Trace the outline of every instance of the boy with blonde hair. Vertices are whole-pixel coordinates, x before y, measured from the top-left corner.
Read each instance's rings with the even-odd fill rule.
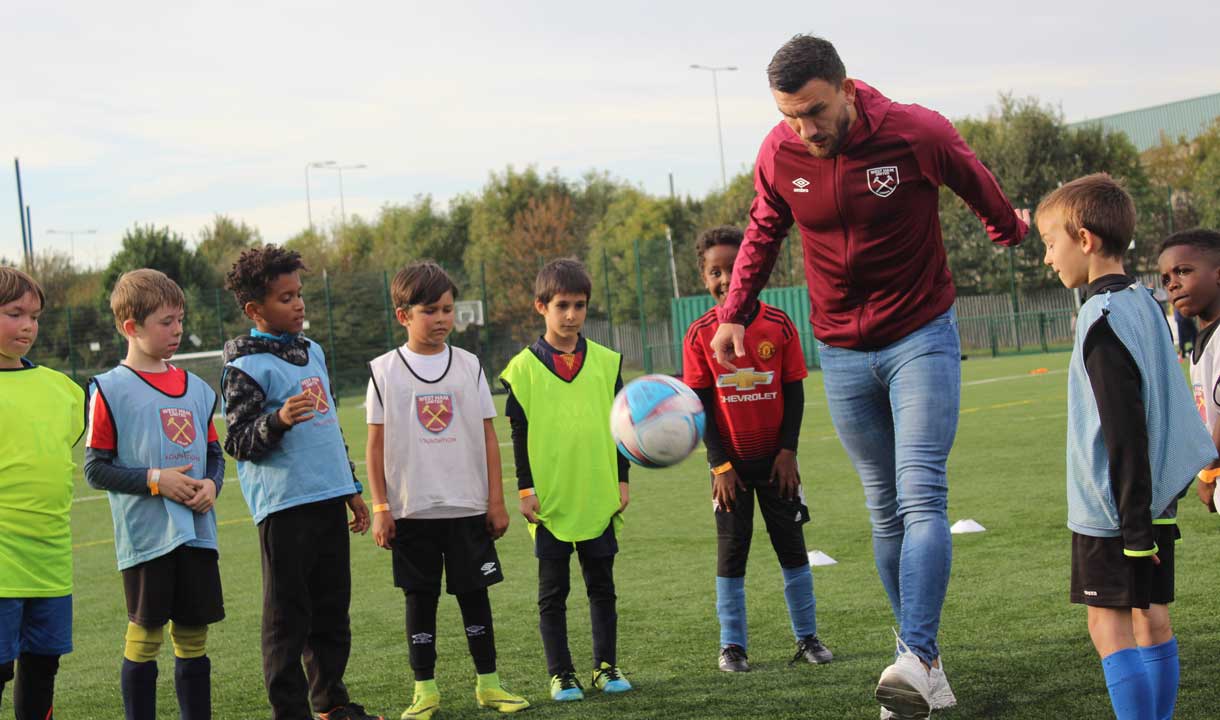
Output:
[[[1178,684],[1177,644],[1169,620],[1168,605],[1174,598],[1175,505],[1197,472],[1216,458],[1216,449],[1198,417],[1181,372],[1163,311],[1147,289],[1124,272],[1123,257],[1134,232],[1136,216],[1133,200],[1114,179],[1100,173],[1073,180],[1048,195],[1037,208],[1036,221],[1046,248],[1045,263],[1053,268],[1067,288],[1086,287],[1085,301],[1079,312],[1068,379],[1067,462],[1068,525],[1072,533],[1071,602],[1087,605],[1089,633],[1101,660],[1114,712],[1119,720],[1172,718]]]
[[[85,478],[93,488],[109,491],[118,567],[122,574],[129,618],[120,677],[126,720],[156,720],[157,659],[168,622],[175,656],[175,685],[182,719],[205,720],[211,717],[210,661],[206,653],[207,626],[225,617],[218,562],[217,525],[213,507],[224,477],[224,460],[212,422],[217,395],[202,379],[167,362],[177,350],[183,333],[185,298],[180,286],[158,270],[140,269],[121,275],[109,298],[116,326],[129,342],[124,362],[91,381]]]

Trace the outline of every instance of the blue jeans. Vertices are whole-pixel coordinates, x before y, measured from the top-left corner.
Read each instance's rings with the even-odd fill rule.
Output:
[[[936,638],[950,573],[952,548],[947,513],[946,463],[957,429],[960,394],[960,343],[954,311],[950,310],[904,338],[876,351],[859,351],[818,344],[827,399],[833,425],[862,482],[871,521],[875,562],[905,643],[928,665],[940,655]]]

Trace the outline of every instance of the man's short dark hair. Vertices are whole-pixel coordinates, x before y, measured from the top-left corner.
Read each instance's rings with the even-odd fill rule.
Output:
[[[574,258],[561,258],[547,263],[537,274],[535,286],[535,298],[546,305],[556,295],[562,294],[585,295],[586,299],[591,298],[592,286],[591,278],[582,263]]]
[[[846,77],[845,67],[832,43],[818,36],[799,34],[783,45],[774,55],[767,68],[768,79],[771,88],[784,93],[795,93],[811,80],[821,79],[837,87]]]
[[[404,310],[417,305],[430,305],[439,301],[446,291],[451,292],[454,299],[458,297],[458,288],[451,278],[440,265],[432,261],[417,261],[409,264],[398,272],[394,277],[391,286],[391,296],[395,307]]]
[[[1195,228],[1174,233],[1167,237],[1161,244],[1158,250],[1158,255],[1169,248],[1177,246],[1190,246],[1220,258],[1220,231],[1203,228]]]
[[[1067,233],[1074,241],[1078,238],[1080,229],[1084,228],[1102,240],[1102,255],[1113,258],[1122,258],[1126,252],[1133,236],[1136,223],[1136,209],[1132,198],[1120,183],[1106,173],[1095,173],[1072,180],[1048,194],[1037,207],[1035,215],[1046,212],[1060,212]]]
[[[280,276],[307,269],[299,253],[276,245],[267,244],[243,251],[226,276],[225,288],[233,292],[239,306],[243,308],[250,302],[262,302],[271,283]]]
[[[705,230],[696,240],[696,249],[698,266],[702,272],[705,253],[713,247],[721,245],[727,245],[739,248],[743,242],[744,234],[740,228],[730,225],[723,225]]]

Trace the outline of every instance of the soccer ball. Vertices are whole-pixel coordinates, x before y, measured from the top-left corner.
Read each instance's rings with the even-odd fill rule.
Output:
[[[687,385],[670,376],[655,374],[641,377],[629,382],[614,399],[610,415],[611,431],[619,451],[633,463],[649,468],[666,467],[680,462],[693,452],[703,435],[705,424],[704,408],[698,397]]]

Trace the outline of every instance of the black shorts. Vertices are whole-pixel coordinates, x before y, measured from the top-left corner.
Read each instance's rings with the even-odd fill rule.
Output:
[[[763,461],[733,461],[734,468],[746,486],[746,490],[737,489],[735,505],[729,513],[714,503],[714,509],[717,533],[717,574],[721,577],[744,577],[753,534],[755,498],[760,509],[775,554],[782,568],[801,567],[809,562],[802,527],[810,518],[803,496],[803,488],[796,501],[780,497],[777,484],[770,484],[771,461]]]
[[[540,523],[535,529],[535,556],[540,559],[560,559],[569,557],[574,550],[582,558],[594,559],[612,557],[618,553],[618,546],[614,528],[613,518],[599,537],[583,541],[571,542],[559,540]]]
[[[148,628],[161,627],[171,619],[178,625],[190,627],[204,626],[221,620],[225,617],[217,550],[191,547],[183,545],[162,556],[123,570],[122,575],[129,620],[138,625]]]
[[[1174,600],[1174,566],[1175,544],[1180,537],[1178,525],[1155,525],[1154,541],[1157,545],[1160,564],[1156,564],[1149,558],[1130,558],[1123,554],[1123,541],[1120,537],[1100,538],[1073,533],[1070,602],[1098,607],[1147,609],[1150,604],[1171,604]]]
[[[442,573],[445,577],[447,593],[456,595],[488,587],[504,580],[494,543],[486,528],[486,514],[448,519],[400,519],[395,521],[396,535],[392,544],[394,585],[410,592],[440,594]]]

